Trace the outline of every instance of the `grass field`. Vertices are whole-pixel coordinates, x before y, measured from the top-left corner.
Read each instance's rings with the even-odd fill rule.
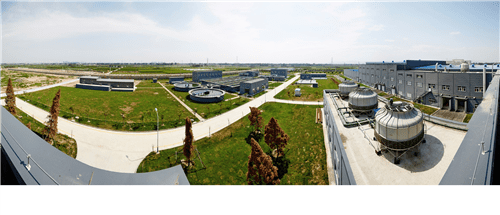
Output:
[[[142,74],[166,74],[187,73],[191,73],[192,71],[185,69],[204,69],[199,67],[179,66],[126,66],[115,72],[113,73],[116,74],[129,74],[133,73]],[[246,70],[251,69],[248,67],[213,67],[212,70],[225,71],[242,70]],[[206,67],[209,68],[211,67]]]
[[[250,101],[249,99],[241,97],[233,100],[220,102],[216,103],[198,103],[190,99],[188,92],[181,92],[174,90],[174,85],[165,85],[169,90],[194,111],[204,118],[207,119],[226,112]],[[224,99],[230,99],[235,97],[235,96],[227,93],[224,95]]]
[[[285,82],[274,82],[276,83],[271,83],[269,84],[268,89],[273,89],[283,84]]]
[[[161,85],[158,83],[153,83],[153,81],[151,80],[143,80],[137,85],[135,86],[139,88],[144,87],[156,87],[161,88]],[[163,80],[158,80],[158,82],[161,81]]]
[[[469,113],[471,114],[467,114],[463,121],[464,123],[468,123],[472,117],[473,115],[473,113]]]
[[[67,135],[57,133],[54,139],[54,145],[52,145],[64,153],[73,158],[76,158],[77,154],[77,148],[76,141],[72,138],[67,136]],[[39,122],[19,109],[17,107],[17,116],[16,118],[24,124],[27,125],[29,121],[30,123],[31,121],[31,130],[36,133],[36,134],[42,138],[45,138],[45,133],[43,133],[44,128],[45,130],[45,125]]]
[[[263,123],[267,124],[272,116],[276,118],[280,126],[290,137],[289,142],[285,149],[286,153],[285,157],[288,162],[288,167],[281,165],[281,185],[321,185],[328,184],[326,161],[326,155],[323,138],[322,125],[314,123],[315,109],[319,106],[308,106],[274,103],[267,103],[260,107],[262,111]],[[191,185],[215,185],[219,184],[230,185],[247,185],[246,176],[251,148],[246,139],[251,132],[250,123],[247,116],[245,117],[207,138],[202,139],[194,143],[200,153],[203,163],[207,166],[203,169],[199,159],[195,157],[196,168],[186,174]],[[183,158],[182,147],[172,149],[162,151],[159,155],[152,153],[145,158],[139,166],[137,172],[146,172],[159,170],[178,165]],[[271,150],[262,138],[259,142],[265,153],[270,154]],[[176,160],[175,151],[180,151]]]
[[[30,88],[44,86],[53,84],[61,82],[65,79],[71,79],[74,77],[64,77],[60,76],[44,75],[32,73],[14,71],[6,70],[1,71],[1,81],[2,93],[6,90],[9,78],[12,80],[13,87],[16,91]]]
[[[196,119],[170,95],[162,88],[139,88],[134,92],[122,92],[90,90],[66,87],[55,87],[45,90],[21,95],[18,97],[24,100],[47,111],[49,110],[53,98],[58,89],[61,89],[61,116],[68,119],[77,116],[79,117],[78,122],[102,128],[115,130],[138,131],[156,130],[157,117],[154,109],[158,108],[160,123],[160,129],[164,129],[176,127],[183,125],[182,120],[188,116],[193,119]]]
[[[323,90],[326,89],[338,89],[338,85],[334,83],[331,79],[324,79],[322,80],[316,80],[318,84],[318,88],[314,88],[310,86],[302,85],[293,85],[295,84],[290,85],[282,91],[275,96],[275,98],[280,99],[290,100],[305,101],[323,101]],[[301,96],[299,97],[295,97],[295,92],[294,92],[296,88],[300,88],[301,90]]]
[[[100,66],[80,65],[71,65],[73,66],[65,65],[24,65],[21,67],[40,69],[62,70],[86,71],[91,71],[100,72],[104,73],[109,71],[109,69],[114,70],[120,67],[113,66],[99,65]]]
[[[341,75],[339,76],[347,80],[353,80],[343,75]]]

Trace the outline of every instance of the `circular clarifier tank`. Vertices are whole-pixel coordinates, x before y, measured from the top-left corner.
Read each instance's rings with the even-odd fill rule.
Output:
[[[201,85],[197,83],[183,82],[179,82],[174,84],[174,90],[183,92],[187,92],[193,89],[201,87]]]
[[[212,88],[197,88],[189,91],[190,97],[191,100],[202,103],[211,103],[223,101],[224,99],[225,92],[223,90]]]

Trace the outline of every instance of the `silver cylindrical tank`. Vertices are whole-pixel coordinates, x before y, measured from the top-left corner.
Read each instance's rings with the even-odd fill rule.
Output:
[[[339,88],[341,96],[348,96],[350,92],[352,92],[358,88],[358,85],[351,81],[347,81],[345,82],[341,82],[343,83],[339,84]]]
[[[357,89],[349,94],[349,101],[348,99],[349,108],[353,109],[355,111],[363,112],[367,111],[371,111],[376,108],[378,107],[378,105],[377,94],[371,90],[367,88],[362,87]]]
[[[405,102],[392,102],[392,98],[391,101],[378,111],[375,116],[376,123],[375,126],[374,134],[377,140],[388,148],[396,151],[408,149],[420,143],[424,137],[423,116],[421,111],[413,107],[413,105]]]

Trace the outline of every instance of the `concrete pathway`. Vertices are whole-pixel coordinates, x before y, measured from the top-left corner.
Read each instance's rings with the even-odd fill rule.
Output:
[[[60,86],[75,82],[79,81],[79,79],[74,79],[72,80],[71,80],[55,84],[45,86],[37,88],[30,89],[28,90],[18,91],[14,92],[15,95],[19,95],[21,94],[34,92],[47,89],[54,87]],[[0,93],[0,97],[5,97],[6,95],[6,93],[2,93],[1,95]]]
[[[196,117],[197,117],[199,121],[204,121],[205,119],[203,118],[192,110],[192,109],[183,102],[162,84],[159,81],[158,83],[172,96],[183,106],[192,114]]]
[[[77,160],[94,167],[117,172],[134,173],[144,157],[148,155],[151,151],[156,151],[157,141],[157,132],[153,131],[145,132],[134,132],[114,131],[97,128],[70,121],[61,117],[58,120],[59,132],[72,137],[77,141]],[[192,129],[196,141],[222,129],[250,113],[249,107],[258,107],[265,103],[267,98],[271,98],[299,78],[298,75],[280,86],[253,100],[230,111],[202,122],[194,123]],[[161,130],[159,133],[159,149],[162,150],[182,146],[185,129],[183,126],[175,129]],[[48,116],[47,112],[17,98],[16,103],[19,108],[40,122],[44,122]]]

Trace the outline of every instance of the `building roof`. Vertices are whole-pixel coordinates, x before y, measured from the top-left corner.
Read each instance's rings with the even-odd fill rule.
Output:
[[[314,79],[299,79],[301,80],[297,81],[297,84],[317,84],[316,80]]]
[[[86,79],[98,79],[101,77],[95,76],[82,76],[79,78],[83,79],[81,78]]]
[[[266,80],[262,78],[259,78],[250,80],[246,81],[243,81],[243,83],[257,83],[263,81],[264,81]]]
[[[97,79],[97,81],[102,82],[108,82],[123,83],[125,82],[130,83],[128,82],[134,83],[134,79]]]

